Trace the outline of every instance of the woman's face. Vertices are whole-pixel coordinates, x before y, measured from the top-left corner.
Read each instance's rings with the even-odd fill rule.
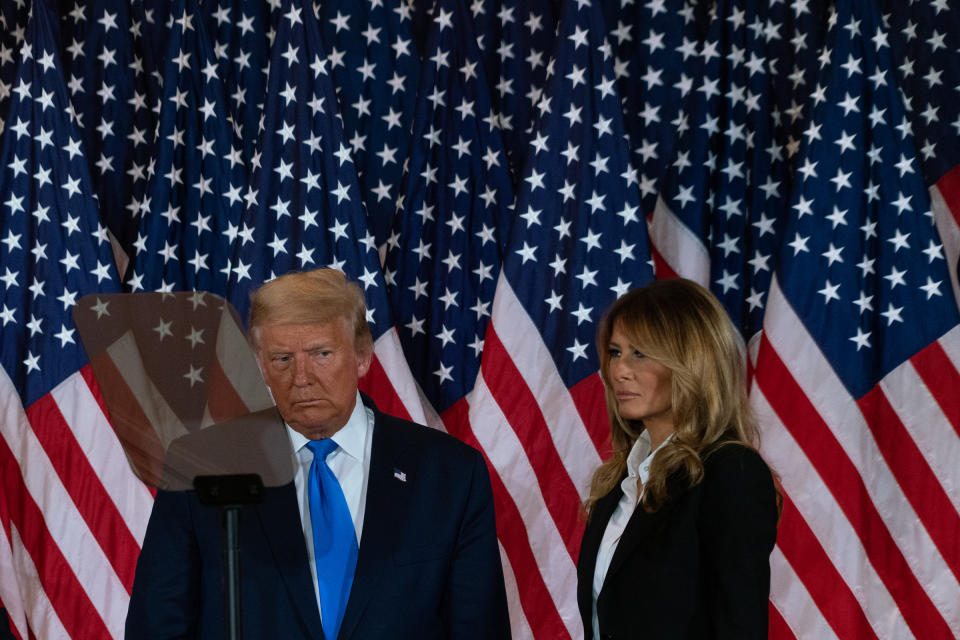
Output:
[[[631,346],[619,324],[615,322],[608,346],[608,376],[617,400],[620,416],[628,420],[642,420],[647,430],[660,429],[673,431],[673,419],[671,401],[671,388],[672,372],[665,366],[647,357]]]

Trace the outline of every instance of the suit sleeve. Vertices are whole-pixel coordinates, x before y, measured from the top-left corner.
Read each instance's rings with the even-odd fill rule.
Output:
[[[510,640],[510,629],[502,568],[497,539],[493,500],[488,471],[481,455],[475,454],[467,502],[456,545],[446,595],[445,611],[449,632],[449,640]]]
[[[704,581],[707,586],[707,616],[716,638],[765,639],[768,633],[768,604],[770,580],[769,557],[775,542],[778,516],[775,491],[770,470],[760,456],[754,451],[731,445],[714,453],[715,459],[707,463],[701,518],[702,539],[704,546]]]
[[[193,532],[188,493],[161,491],[157,492],[138,562],[126,621],[125,638],[131,640],[193,638],[197,632],[198,604],[200,600],[200,579],[199,552]]]

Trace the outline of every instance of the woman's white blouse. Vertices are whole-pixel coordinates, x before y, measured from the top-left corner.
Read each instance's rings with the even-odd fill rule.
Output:
[[[644,431],[637,440],[627,456],[627,476],[621,483],[623,495],[609,520],[600,544],[596,561],[592,591],[592,616],[593,638],[599,638],[599,625],[597,613],[597,600],[617,546],[642,494],[638,493],[638,481],[642,486],[647,482],[650,466],[654,455],[672,436],[667,438],[654,451],[650,451],[651,445],[648,433]]]

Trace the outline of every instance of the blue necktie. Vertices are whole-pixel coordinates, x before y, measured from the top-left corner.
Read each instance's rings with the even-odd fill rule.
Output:
[[[336,477],[326,463],[326,457],[339,446],[331,439],[308,441],[307,446],[315,456],[309,471],[308,493],[315,560],[319,589],[323,629],[326,640],[335,640],[339,632],[352,583],[358,555],[358,545],[353,521],[341,487]]]

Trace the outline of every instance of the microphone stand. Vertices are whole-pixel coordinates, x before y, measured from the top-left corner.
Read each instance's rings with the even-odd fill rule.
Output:
[[[242,640],[241,611],[240,549],[239,540],[239,514],[245,505],[263,502],[265,493],[261,477],[257,474],[240,474],[236,475],[195,476],[194,487],[201,503],[221,506],[225,530],[224,547],[224,575],[226,594],[226,631],[228,640]]]

